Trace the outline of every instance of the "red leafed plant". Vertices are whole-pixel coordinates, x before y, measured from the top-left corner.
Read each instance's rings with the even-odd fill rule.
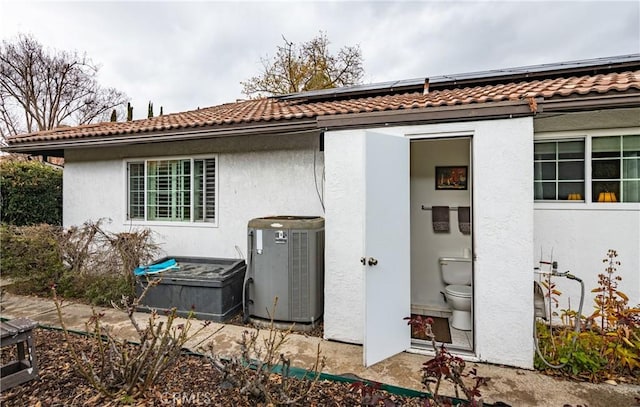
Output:
[[[422,382],[432,396],[432,399],[427,399],[425,405],[428,406],[446,407],[454,405],[454,400],[448,397],[439,395],[440,387],[443,381],[448,381],[453,384],[456,398],[460,398],[460,390],[467,399],[466,404],[472,406],[482,406],[483,404],[479,388],[488,382],[489,378],[478,376],[476,369],[472,369],[465,373],[466,364],[462,359],[450,353],[442,343],[439,347],[435,340],[435,336],[432,330],[433,319],[429,317],[419,316],[405,318],[412,327],[417,330],[423,331],[427,339],[431,341],[436,353],[435,357],[425,362],[422,368],[423,373]],[[473,381],[473,385],[469,386],[464,382],[463,378],[469,378]],[[456,405],[460,404],[458,401]]]
[[[350,389],[360,394],[362,406],[374,406],[395,407],[396,405],[386,394],[381,392],[381,383],[377,382],[371,382],[367,383],[360,381],[351,384]]]

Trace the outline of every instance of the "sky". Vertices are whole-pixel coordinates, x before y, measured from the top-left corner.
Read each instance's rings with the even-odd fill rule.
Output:
[[[101,66],[98,79],[104,87],[113,87],[127,94],[134,107],[134,118],[146,118],[148,101],[152,101],[157,112],[162,105],[166,114],[232,102],[244,97],[240,82],[261,73],[261,58],[272,57],[283,36],[295,43],[307,41],[324,31],[331,42],[331,51],[336,52],[343,46],[359,45],[363,54],[364,83],[372,83],[620,55],[640,53],[640,1],[331,1],[140,1],[84,1],[64,2],[56,1],[0,0],[0,40],[13,40],[18,33],[31,34],[48,49],[83,52]]]

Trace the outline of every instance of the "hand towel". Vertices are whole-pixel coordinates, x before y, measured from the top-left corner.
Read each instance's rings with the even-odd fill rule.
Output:
[[[449,206],[432,206],[432,223],[434,232],[439,233],[445,232],[449,232],[450,228],[449,225]]]
[[[462,234],[469,235],[471,232],[471,220],[470,207],[466,206],[462,206],[458,208],[458,221],[459,229]]]

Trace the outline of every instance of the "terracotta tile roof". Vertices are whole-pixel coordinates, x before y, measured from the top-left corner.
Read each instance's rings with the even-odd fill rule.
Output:
[[[503,101],[515,101],[527,97],[541,97],[545,99],[562,98],[579,95],[595,95],[613,92],[640,91],[640,70],[624,72],[554,78],[435,90],[425,94],[418,92],[395,94],[371,97],[354,97],[350,99],[315,101],[306,101],[302,99],[281,100],[276,98],[258,99],[225,104],[197,110],[165,115],[149,119],[126,122],[109,122],[69,127],[11,137],[7,140],[10,146],[23,143],[145,133],[247,124],[257,125],[262,123],[291,121],[295,119],[314,119],[320,116],[381,111],[394,111],[406,109],[422,109],[440,106],[467,105]]]

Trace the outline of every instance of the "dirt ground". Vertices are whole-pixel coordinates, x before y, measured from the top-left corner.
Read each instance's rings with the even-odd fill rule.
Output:
[[[0,404],[4,406],[113,406],[123,404],[119,402],[103,398],[75,371],[65,338],[62,332],[53,330],[36,329],[35,336],[40,378],[13,388],[0,394]],[[223,382],[221,375],[205,357],[183,355],[178,363],[167,371],[160,382],[144,398],[124,404],[139,406],[180,406],[203,405],[230,406],[256,406],[267,405],[264,401],[240,394],[237,388],[230,387],[227,382]],[[296,405],[305,406],[363,406],[363,398],[357,389],[351,388],[350,384],[330,381],[319,381],[314,389]],[[423,406],[423,399],[401,397],[377,390],[381,397],[387,399],[391,406]],[[70,334],[75,345],[88,354],[94,343],[86,337]],[[14,348],[2,349],[1,357],[4,364],[14,356]]]

